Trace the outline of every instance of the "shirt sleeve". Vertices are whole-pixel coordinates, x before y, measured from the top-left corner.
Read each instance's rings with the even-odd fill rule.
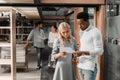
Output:
[[[55,60],[54,57],[55,54],[59,53],[59,48],[58,47],[59,43],[58,39],[55,39],[54,44],[53,42],[53,47],[51,56],[51,60],[54,61]]]
[[[31,40],[33,38],[34,32],[34,28],[30,33],[27,38],[27,40]]]
[[[90,51],[90,55],[99,55],[97,54],[102,55],[103,53],[103,46],[102,35],[100,31],[99,30],[95,30],[93,33],[93,41],[94,49]]]

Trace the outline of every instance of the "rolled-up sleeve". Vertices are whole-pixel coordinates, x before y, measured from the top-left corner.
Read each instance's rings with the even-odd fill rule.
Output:
[[[94,31],[93,36],[93,41],[94,49],[90,51],[90,55],[99,55],[97,54],[102,55],[103,53],[103,46],[102,35],[100,31],[98,30],[96,31]]]
[[[59,41],[58,40],[60,39],[55,39],[54,44],[53,42],[53,47],[51,56],[51,60],[54,61],[55,60],[54,57],[55,54],[59,53],[59,49],[58,44],[59,46]]]
[[[32,30],[29,35],[28,34],[27,40],[31,40],[32,39],[34,34],[34,30]]]

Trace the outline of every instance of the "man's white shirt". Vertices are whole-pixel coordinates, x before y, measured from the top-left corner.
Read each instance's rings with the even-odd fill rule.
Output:
[[[102,36],[101,32],[96,28],[95,27],[90,25],[87,29],[83,31],[81,29],[80,32],[80,45],[81,43],[80,48],[79,50],[82,51],[89,51],[90,53],[90,55],[83,55],[79,57],[79,62],[77,66],[78,66],[78,68],[89,70],[94,70],[95,64],[96,62],[97,64],[97,57],[98,55],[102,55],[103,51],[103,47]]]

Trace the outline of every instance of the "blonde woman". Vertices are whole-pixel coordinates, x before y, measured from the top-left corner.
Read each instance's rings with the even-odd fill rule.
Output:
[[[60,24],[58,28],[58,31],[59,37],[54,41],[52,53],[52,58],[55,60],[57,60],[56,66],[53,78],[53,80],[75,80],[74,72],[73,67],[72,60],[71,62],[72,58],[72,54],[74,50],[75,52],[77,49],[77,47],[75,39],[72,37],[71,32],[70,25],[68,23],[64,22],[60,23]]]

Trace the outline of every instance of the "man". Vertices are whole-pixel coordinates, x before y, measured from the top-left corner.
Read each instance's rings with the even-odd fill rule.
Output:
[[[77,16],[77,22],[81,30],[80,31],[80,48],[78,52],[77,50],[74,54],[75,58],[77,55],[78,59],[78,63],[77,66],[79,70],[80,74],[81,80],[95,80],[97,71],[97,62],[98,64],[97,57],[98,55],[102,55],[103,51],[103,47],[102,38],[101,32],[95,27],[91,25],[90,25],[89,21],[89,17],[88,13],[82,12],[80,12]]]
[[[25,46],[27,46],[28,45],[30,40],[33,40],[34,47],[36,48],[37,56],[37,69],[40,69],[42,66],[41,65],[43,54],[42,52],[44,47],[45,47],[44,41],[45,39],[45,35],[43,29],[42,31],[43,24],[41,21],[37,22],[36,26],[38,26],[32,30],[28,36]]]

